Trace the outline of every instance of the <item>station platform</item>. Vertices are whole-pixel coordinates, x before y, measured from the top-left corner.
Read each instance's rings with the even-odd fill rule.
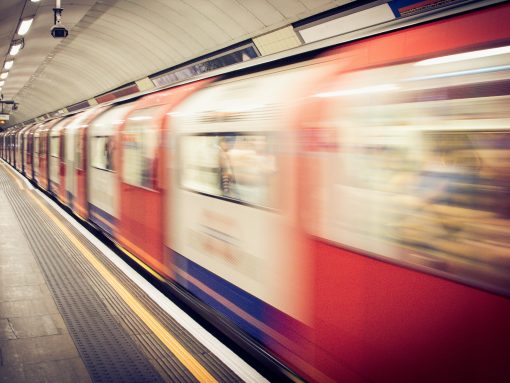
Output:
[[[136,272],[53,202],[33,187],[4,162],[0,162],[0,382],[242,382],[262,382],[266,379],[205,330]]]

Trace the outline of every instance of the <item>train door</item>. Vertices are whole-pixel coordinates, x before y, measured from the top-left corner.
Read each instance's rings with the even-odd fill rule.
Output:
[[[87,125],[83,126],[79,125],[75,138],[75,167],[76,189],[76,194],[74,199],[73,197],[73,211],[81,218],[85,220],[89,219],[89,213],[87,201],[87,129]]]
[[[118,224],[119,216],[118,171],[115,159],[116,148],[117,146],[116,135],[119,125],[123,123],[125,117],[132,106],[130,103],[114,106],[103,113],[93,120],[87,130],[88,153],[87,168],[87,195],[90,220],[108,235],[113,236]]]
[[[65,128],[65,151],[63,158],[65,158],[65,193],[68,206],[74,210],[74,206],[77,192],[77,167],[84,168],[79,165],[83,160],[78,155],[82,153],[79,149],[79,133],[81,129],[87,126],[87,123],[91,116],[94,116],[100,108],[94,108],[79,114],[68,123]]]
[[[39,180],[40,166],[39,168],[40,158],[39,150],[40,144],[40,133],[38,129],[37,128],[33,134],[33,178],[36,183],[39,184]]]
[[[15,164],[14,154],[15,142],[15,129],[14,129],[10,132],[9,137],[9,162],[11,166],[14,166]]]
[[[37,128],[37,124],[30,127],[26,134],[26,144],[27,144],[25,152],[25,174],[28,179],[32,180],[34,176],[34,138],[34,133]]]
[[[49,177],[49,185],[48,190],[62,202],[64,202],[66,198],[63,198],[62,191],[65,187],[65,163],[63,160],[65,150],[64,141],[64,127],[67,123],[68,120],[63,120],[52,127],[49,133],[49,154],[48,159]]]
[[[11,132],[12,131],[8,130],[5,135],[5,154],[4,152],[6,162],[10,163],[10,138]]]
[[[20,172],[22,172],[23,168],[22,153],[23,153],[22,148],[23,150],[23,132],[25,128],[19,128],[16,133],[16,150],[15,154],[16,158],[16,169]]]
[[[11,134],[11,164],[14,168],[16,165],[16,127]]]
[[[50,134],[50,130],[54,124],[54,122],[51,122],[41,127],[39,137],[39,178],[38,183],[41,188],[48,191],[49,187],[49,165],[50,147],[49,142]]]
[[[56,195],[59,185],[59,173],[58,169],[59,167],[59,132],[55,129],[51,129],[49,136],[49,143],[50,149],[48,158],[49,176],[49,182],[48,189],[51,193]]]
[[[65,204],[67,203],[66,188],[66,163],[65,159],[66,153],[66,144],[65,146],[66,138],[66,134],[65,136],[66,130],[64,125],[60,130],[59,139],[59,153],[58,160],[59,158],[58,166],[59,178],[60,182],[58,191],[57,196],[60,201]]]
[[[170,276],[169,262],[165,261],[164,242],[165,229],[170,225],[169,219],[165,221],[165,195],[169,190],[166,186],[166,178],[164,169],[167,169],[169,159],[165,150],[166,120],[168,112],[186,97],[207,82],[204,81],[150,95],[138,101],[133,112],[128,116],[125,123],[120,130],[120,165],[121,169],[120,186],[120,217],[118,239],[123,246],[155,270],[164,275]]]
[[[162,159],[161,146],[162,136],[160,124],[160,119],[164,106],[159,105],[137,110],[130,114],[121,130],[120,137],[121,157],[120,198],[120,220],[118,238],[121,243],[126,249],[135,254],[144,262],[156,270],[163,271],[163,187],[159,169]]]
[[[18,129],[14,128],[12,133],[11,134],[11,164],[14,168],[16,165],[16,136],[17,130]]]
[[[22,168],[22,172],[26,177],[26,174],[28,170],[28,164],[29,152],[28,139],[29,133],[32,127],[32,124],[24,129],[23,136],[23,140],[22,161],[23,165]]]
[[[23,174],[25,174],[26,170],[26,165],[27,143],[27,135],[32,125],[30,125],[21,129],[19,136],[20,136],[20,167],[19,171]]]

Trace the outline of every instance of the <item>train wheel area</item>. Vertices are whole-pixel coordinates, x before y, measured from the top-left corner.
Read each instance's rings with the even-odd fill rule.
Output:
[[[0,382],[44,381],[67,382],[213,382],[266,381],[262,376],[201,327],[100,242],[56,205],[2,161],[0,167]]]

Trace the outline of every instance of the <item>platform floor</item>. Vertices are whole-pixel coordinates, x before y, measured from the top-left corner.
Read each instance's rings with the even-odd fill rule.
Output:
[[[70,219],[5,163],[0,161],[0,382],[217,382],[266,381],[263,377],[208,334],[175,306],[138,279],[126,274],[122,261],[114,259]]]

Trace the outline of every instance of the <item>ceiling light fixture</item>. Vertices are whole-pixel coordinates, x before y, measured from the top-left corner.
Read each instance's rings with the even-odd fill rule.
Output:
[[[8,60],[10,61],[6,61],[4,65],[4,69],[6,70],[10,70],[12,67],[14,63],[14,61],[12,60]]]
[[[0,74],[0,79],[5,80],[8,76],[8,72],[5,72]]]
[[[20,50],[24,47],[24,39],[22,38],[23,39],[15,40],[13,41],[9,54],[12,56],[14,56],[18,54]]]
[[[5,81],[0,81],[0,87],[3,87],[5,83]]]
[[[29,18],[22,21],[18,29],[18,34],[21,35],[25,35],[28,31],[33,21],[33,18]]]
[[[9,54],[13,56],[17,55],[19,52],[21,48],[21,44],[17,44],[19,45],[14,45],[12,46],[10,51]]]

